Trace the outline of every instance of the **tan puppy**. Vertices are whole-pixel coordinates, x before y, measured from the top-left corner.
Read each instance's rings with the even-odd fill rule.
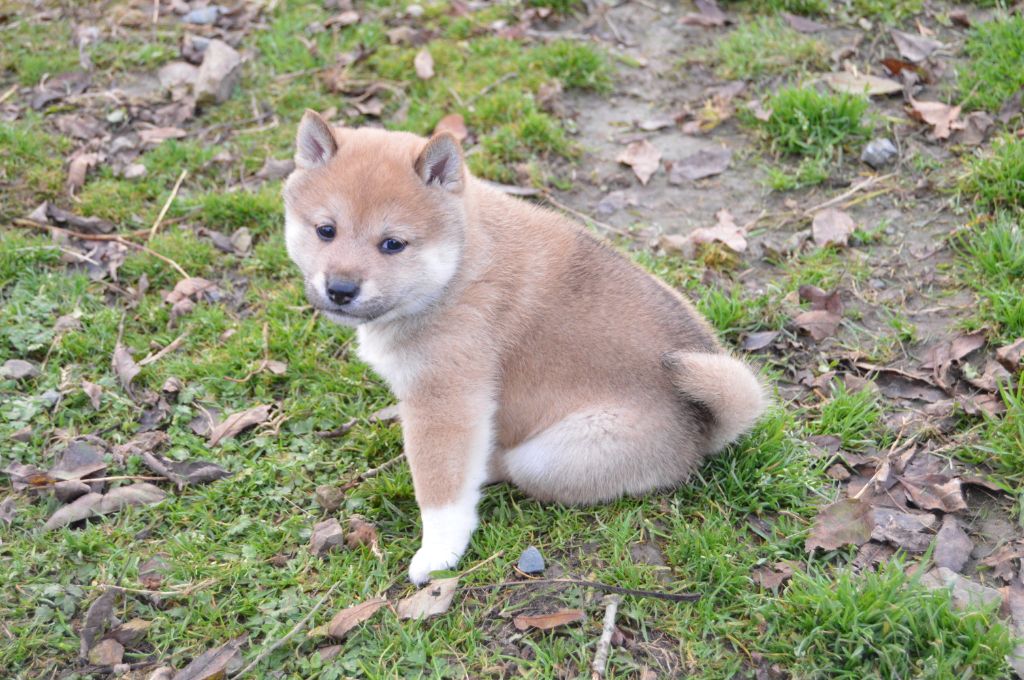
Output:
[[[504,195],[467,173],[457,140],[445,133],[426,140],[413,134],[367,129],[333,129],[311,110],[301,121],[297,136],[296,169],[284,189],[288,253],[304,274],[309,302],[331,320],[358,328],[359,355],[387,380],[398,399],[407,455],[423,523],[423,541],[408,570],[411,581],[424,584],[431,572],[456,566],[477,524],[476,507],[483,484],[505,480],[541,500],[585,505],[678,485],[709,455],[747,431],[766,407],[762,386],[748,367],[724,352],[710,327],[683,297],[559,214]]]

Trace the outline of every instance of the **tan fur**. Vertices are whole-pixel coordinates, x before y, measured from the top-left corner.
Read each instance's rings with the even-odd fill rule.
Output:
[[[676,485],[685,480],[704,457],[729,443],[753,425],[766,403],[760,383],[743,363],[726,355],[710,327],[681,295],[653,278],[576,223],[556,213],[505,195],[467,174],[458,155],[456,169],[442,167],[446,180],[427,185],[425,167],[450,148],[405,133],[345,129],[334,132],[339,152],[330,159],[294,173],[285,187],[289,250],[306,277],[310,301],[334,320],[359,326],[360,354],[388,380],[399,400],[405,441],[418,501],[423,508],[445,507],[478,482],[508,480],[540,499],[574,504],[598,502]],[[319,272],[356,279],[377,299],[358,302],[378,317],[370,322],[330,312],[331,304],[314,287]],[[398,255],[381,255],[376,246],[384,234],[398,234],[410,244]],[[321,243],[313,233],[318,219],[336,222],[339,236],[331,243]],[[472,450],[486,448],[485,461],[474,461]]]

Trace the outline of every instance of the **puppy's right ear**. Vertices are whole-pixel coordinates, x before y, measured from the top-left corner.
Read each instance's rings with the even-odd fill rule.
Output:
[[[338,149],[337,142],[329,124],[315,111],[307,109],[298,127],[296,144],[295,161],[297,167],[303,169],[311,169],[325,165],[336,153]]]

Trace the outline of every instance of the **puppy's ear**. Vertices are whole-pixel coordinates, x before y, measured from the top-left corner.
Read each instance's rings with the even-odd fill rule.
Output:
[[[460,193],[464,187],[465,180],[461,147],[455,137],[448,133],[438,133],[431,138],[417,159],[414,166],[417,173],[427,186],[436,184],[453,193]]]
[[[326,164],[336,153],[338,149],[337,142],[329,124],[315,111],[307,109],[298,127],[296,143],[295,162],[297,167],[303,169],[312,169]]]

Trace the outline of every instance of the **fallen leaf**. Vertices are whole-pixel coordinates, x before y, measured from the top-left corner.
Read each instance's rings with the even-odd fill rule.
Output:
[[[933,127],[932,136],[936,139],[941,140],[948,139],[953,130],[963,129],[964,125],[959,119],[961,106],[950,106],[940,102],[928,101],[921,101],[909,98],[910,105],[907,109],[908,115],[916,120],[927,123]]]
[[[152,622],[139,618],[134,618],[111,630],[106,636],[115,640],[126,648],[132,648],[144,639],[147,632],[152,626]]]
[[[15,496],[7,496],[0,504],[0,522],[5,522],[9,527],[13,522],[14,516],[16,511]]]
[[[98,513],[103,514],[108,514],[120,511],[123,507],[156,504],[166,499],[166,493],[155,485],[145,482],[138,482],[133,484],[116,488],[105,494],[98,505]]]
[[[840,72],[824,74],[821,79],[835,92],[859,95],[878,96],[889,95],[902,92],[903,88],[902,84],[894,80],[865,74],[856,74],[845,72]]]
[[[823,31],[829,27],[825,25],[802,16],[792,14],[788,12],[780,12],[782,17],[790,27],[799,32],[804,33],[813,33]]]
[[[240,649],[247,639],[247,635],[242,635],[214,649],[206,651],[173,676],[173,680],[220,680],[228,676],[232,671],[237,670],[241,663],[241,656]]]
[[[533,615],[523,615],[517,616],[513,619],[513,623],[517,630],[524,631],[532,628],[540,630],[548,630],[557,627],[584,620],[586,615],[582,610],[576,609],[564,609],[549,614]]]
[[[1019,338],[1013,342],[996,350],[996,357],[1010,372],[1015,372],[1021,368],[1022,360],[1024,360],[1024,338]]]
[[[162,456],[153,454],[148,451],[142,451],[143,462],[152,470],[171,479],[179,489],[191,484],[201,484],[208,483],[231,476],[233,473],[212,462],[199,460],[191,461],[172,461]]]
[[[960,526],[955,516],[948,514],[944,517],[942,525],[935,539],[936,543],[932,558],[937,566],[947,568],[955,572],[960,572],[966,564],[974,547],[973,543],[966,533]]]
[[[84,380],[82,382],[82,391],[88,396],[91,405],[93,409],[99,411],[101,404],[102,388],[97,384]]]
[[[979,389],[990,392],[998,392],[1003,387],[1012,386],[1012,375],[1001,364],[994,360],[988,359],[985,364],[983,372],[980,376],[966,377],[967,382]]]
[[[996,577],[1008,582],[1015,580],[1019,573],[1019,561],[1024,555],[1024,548],[1018,543],[1009,543],[1003,545],[981,560],[981,564],[991,568],[993,573]]]
[[[646,185],[650,178],[657,170],[660,164],[661,152],[647,140],[630,143],[617,157],[617,162],[629,165],[633,170],[642,185]]]
[[[322,556],[333,550],[343,547],[344,541],[344,534],[339,522],[334,517],[315,524],[310,539],[310,550],[313,555]]]
[[[335,16],[330,18],[324,22],[324,25],[327,29],[333,26],[344,27],[356,24],[360,21],[360,17],[359,13],[353,10],[346,10]]]
[[[66,186],[70,195],[74,196],[85,184],[88,171],[100,162],[100,154],[93,152],[91,153],[79,152],[73,155],[69,162]]]
[[[678,23],[685,25],[692,25],[704,27],[715,27],[724,26],[728,20],[727,16],[718,6],[716,0],[695,0],[694,3],[698,10],[698,13],[688,13],[679,19]]]
[[[744,229],[735,224],[733,216],[727,209],[721,209],[715,214],[718,222],[713,228],[699,228],[693,231],[687,236],[694,244],[701,245],[717,241],[722,243],[735,252],[739,253],[746,251],[747,245]]]
[[[352,516],[349,520],[349,531],[345,538],[346,545],[351,549],[360,546],[377,546],[378,538],[376,527],[372,524],[357,516]]]
[[[269,418],[271,405],[262,405],[229,415],[225,420],[210,430],[209,435],[209,447],[215,446],[225,439],[232,438],[244,430],[264,422]]]
[[[100,640],[113,618],[113,610],[122,591],[118,588],[108,586],[100,596],[91,604],[86,613],[80,632],[80,648],[79,653],[82,658],[86,658],[90,649]]]
[[[821,247],[832,245],[847,246],[849,238],[856,229],[856,224],[846,212],[835,208],[828,208],[815,214],[812,223],[812,236],[816,244]]]
[[[886,58],[879,61],[891,75],[899,77],[902,73],[907,72],[913,74],[922,81],[927,83],[932,81],[932,76],[929,71],[922,66],[905,60],[893,58]]]
[[[817,547],[826,550],[834,550],[845,545],[861,545],[870,539],[874,524],[871,506],[856,499],[843,499],[824,507],[819,513],[805,543],[806,552],[813,552]]]
[[[889,30],[900,54],[906,59],[915,63],[923,61],[929,57],[932,53],[944,46],[941,42],[922,36],[904,32],[894,29]]]
[[[898,478],[912,500],[918,507],[928,510],[939,510],[945,512],[956,512],[968,509],[963,496],[960,479],[942,474],[933,474],[913,475],[909,474]]]
[[[45,202],[34,211],[30,218],[40,222],[47,221],[55,225],[90,234],[107,233],[114,231],[115,225],[111,222],[98,217],[83,217],[62,209],[49,202]]]
[[[180,139],[187,136],[187,132],[183,129],[176,127],[155,127],[151,128],[138,130],[139,137],[144,144],[155,146],[168,139]]]
[[[795,325],[798,329],[807,333],[816,341],[821,341],[835,334],[841,321],[841,317],[833,312],[825,310],[810,310],[800,314],[793,319]]]
[[[873,511],[874,526],[871,535],[871,539],[880,542],[886,542],[910,552],[920,553],[926,551],[931,544],[933,536],[930,530],[936,521],[934,515],[909,513],[882,507],[876,507]]]
[[[777,591],[780,586],[787,581],[792,578],[794,572],[793,563],[786,561],[780,561],[773,565],[764,565],[756,568],[752,571],[751,576],[754,582],[761,587],[768,590]]]
[[[779,335],[779,331],[760,331],[747,334],[742,341],[741,346],[745,351],[757,351],[770,346]]]
[[[463,116],[456,113],[447,115],[440,120],[435,127],[434,134],[437,134],[446,132],[452,134],[460,143],[468,137],[468,133]]]
[[[40,487],[52,485],[55,480],[46,472],[31,464],[12,463],[2,471],[9,475],[12,486],[15,491],[20,491],[32,487]]]
[[[398,602],[397,611],[400,619],[409,619],[420,620],[445,613],[449,608],[454,597],[459,580],[457,576],[432,581],[409,597],[403,599]]]
[[[291,174],[295,168],[295,164],[293,159],[276,159],[268,157],[259,171],[255,174],[255,178],[263,180],[270,180],[283,179]]]
[[[97,666],[114,666],[122,663],[124,652],[124,646],[116,640],[112,639],[104,639],[95,645],[88,653],[87,658],[90,664]]]
[[[416,74],[420,79],[425,80],[432,78],[435,74],[433,57],[427,48],[423,47],[416,55],[414,59],[414,66]]]
[[[983,143],[986,139],[989,131],[995,123],[995,120],[987,113],[983,111],[976,111],[967,115],[963,120],[963,127],[956,135],[955,142],[967,146],[977,146]]]
[[[149,558],[139,565],[138,572],[139,583],[145,588],[151,590],[156,590],[162,585],[170,568],[164,554],[158,554]]]
[[[400,417],[399,406],[395,404],[383,408],[371,414],[368,420],[371,423],[383,423],[388,424],[398,422]]]
[[[119,340],[116,344],[112,360],[112,367],[124,391],[131,392],[130,386],[133,379],[137,376],[141,369],[134,360],[126,347]]]
[[[727,149],[719,149],[715,150],[702,150],[673,164],[669,177],[669,183],[676,185],[682,184],[686,181],[695,181],[720,174],[728,168],[731,161],[732,153]]]
[[[106,469],[107,466],[100,451],[88,443],[80,441],[74,441],[69,444],[62,454],[60,460],[48,473],[51,478],[58,480],[78,480]]]
[[[44,525],[44,530],[53,530],[69,524],[90,518],[101,514],[98,510],[103,498],[102,494],[91,492],[77,498],[71,503],[60,508],[54,512]]]
[[[173,305],[187,299],[198,301],[202,299],[215,300],[221,296],[221,291],[215,283],[200,277],[191,277],[179,280],[173,290],[164,294],[164,301]]]
[[[338,612],[331,620],[327,626],[327,632],[331,637],[341,640],[355,627],[369,619],[380,609],[388,603],[384,598],[376,598],[349,607]]]
[[[798,296],[800,301],[805,302],[809,302],[812,310],[824,310],[832,312],[838,315],[842,315],[844,308],[842,303],[840,290],[836,289],[831,293],[827,293],[816,286],[805,284],[798,287]]]
[[[953,607],[961,610],[994,605],[1002,602],[1003,598],[999,591],[974,582],[944,567],[938,567],[921,576],[920,584],[930,589],[946,588],[950,589]]]

